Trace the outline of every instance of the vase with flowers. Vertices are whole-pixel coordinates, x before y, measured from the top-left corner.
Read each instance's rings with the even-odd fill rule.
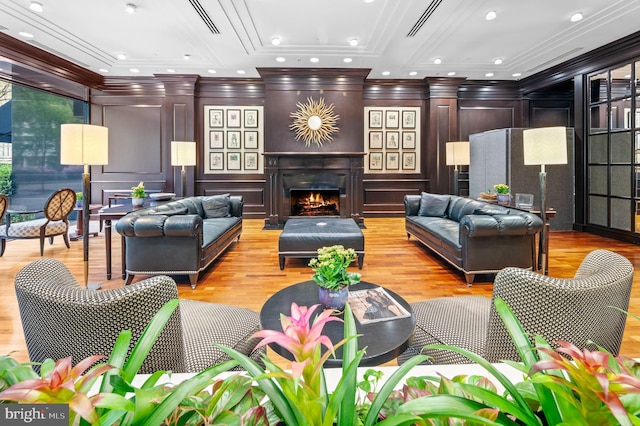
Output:
[[[505,184],[495,184],[494,187],[495,191],[497,195],[497,202],[501,204],[508,204],[510,200],[510,193],[509,186]]]
[[[135,206],[141,206],[144,204],[144,200],[147,196],[146,192],[145,191],[144,183],[142,180],[138,185],[131,188],[132,190],[131,196],[132,198],[132,205]]]
[[[319,298],[320,302],[325,308],[341,311],[343,310],[347,301],[348,293],[348,286],[360,282],[361,276],[359,273],[351,273],[347,271],[347,268],[357,257],[355,250],[351,248],[346,249],[341,245],[333,245],[335,246],[322,247],[317,250],[317,258],[313,258],[309,263],[314,272],[312,278],[319,287]]]

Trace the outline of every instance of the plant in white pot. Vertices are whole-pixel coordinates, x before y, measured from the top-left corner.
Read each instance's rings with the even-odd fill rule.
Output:
[[[132,195],[132,205],[135,206],[141,206],[144,204],[144,200],[147,196],[146,192],[145,191],[144,182],[141,181],[138,185],[131,188],[132,190],[131,197]]]
[[[495,184],[494,187],[495,190],[497,195],[497,202],[500,203],[504,204],[508,204],[510,200],[510,190],[508,185],[504,184],[500,183],[502,184]]]
[[[347,272],[347,267],[358,257],[353,248],[346,249],[341,245],[333,245],[335,246],[322,247],[317,250],[318,256],[310,260],[309,265],[314,271],[312,278],[319,287],[319,295],[320,303],[326,308],[342,311],[346,303],[348,294],[348,286],[360,282],[361,276],[359,273],[351,273]]]

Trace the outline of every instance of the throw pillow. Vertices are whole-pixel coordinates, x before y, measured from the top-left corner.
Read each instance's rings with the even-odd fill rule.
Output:
[[[423,192],[421,196],[420,206],[418,214],[421,216],[444,217],[450,199],[450,195],[431,194]]]
[[[230,217],[230,194],[223,194],[202,198],[202,204],[206,218],[211,218]]]

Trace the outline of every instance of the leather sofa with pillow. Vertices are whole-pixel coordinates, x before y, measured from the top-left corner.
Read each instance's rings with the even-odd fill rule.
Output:
[[[417,239],[452,265],[463,272],[468,285],[472,284],[476,274],[487,273],[495,273],[508,266],[535,270],[536,260],[535,240],[543,225],[542,220],[534,214],[472,199],[451,195],[432,194],[424,192],[420,195],[405,195],[405,226],[408,238],[412,235]]]
[[[126,285],[131,283],[135,275],[178,274],[188,274],[191,285],[195,290],[199,273],[206,268],[235,241],[239,240],[242,230],[243,197],[223,194],[212,196],[195,196],[130,212],[116,223],[116,230],[125,237],[126,251]]]

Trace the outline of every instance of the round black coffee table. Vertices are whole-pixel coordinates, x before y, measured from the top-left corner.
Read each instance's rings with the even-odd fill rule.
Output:
[[[358,336],[358,349],[366,348],[366,352],[359,366],[373,366],[382,364],[396,358],[407,348],[408,344],[414,333],[415,319],[411,307],[404,299],[389,289],[384,289],[389,294],[411,314],[409,317],[399,318],[367,324],[361,324],[355,319],[357,333],[362,336]],[[284,288],[273,295],[265,302],[260,312],[261,325],[263,329],[282,331],[280,320],[280,314],[291,315],[291,302],[296,302],[300,306],[311,306],[319,303],[318,286],[312,281],[307,281]],[[334,344],[343,339],[344,335],[343,322],[331,321],[324,325],[323,334],[329,337]],[[340,367],[342,363],[342,348],[338,348],[335,354],[336,358],[330,357],[325,363],[325,367]],[[273,342],[269,346],[277,353],[287,359],[293,360],[292,354]],[[352,291],[381,287],[368,282],[361,282],[350,287]],[[323,308],[319,307],[317,313]]]

